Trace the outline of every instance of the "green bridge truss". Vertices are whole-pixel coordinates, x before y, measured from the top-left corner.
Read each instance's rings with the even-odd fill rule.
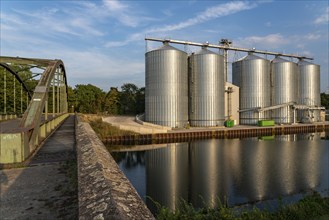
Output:
[[[66,118],[68,110],[67,95],[67,79],[64,64],[61,60],[40,59],[34,58],[8,57],[0,56],[0,133],[1,137],[0,148],[0,164],[9,163],[21,162],[27,159],[47,136]]]

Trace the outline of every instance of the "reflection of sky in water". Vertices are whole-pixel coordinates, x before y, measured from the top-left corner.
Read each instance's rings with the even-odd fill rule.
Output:
[[[205,205],[212,207],[218,205],[218,198],[227,199],[230,205],[252,202],[276,198],[298,193],[315,190],[328,197],[328,168],[329,146],[329,140],[320,140],[319,134],[310,134],[306,135],[289,135],[276,137],[276,141],[265,141],[252,138],[240,140],[236,139],[216,139],[200,140],[187,143],[167,144],[167,147],[152,150],[135,152],[114,153],[115,158],[122,158],[117,159],[120,167],[142,197],[148,196],[163,205],[175,209],[180,197],[198,207]],[[153,203],[146,199],[148,206],[154,210]]]

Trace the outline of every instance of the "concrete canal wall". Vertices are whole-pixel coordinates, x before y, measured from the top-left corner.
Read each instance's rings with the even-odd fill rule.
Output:
[[[128,144],[132,145],[143,144],[157,144],[166,143],[183,142],[198,139],[206,139],[210,138],[229,139],[236,138],[257,137],[265,136],[282,135],[302,133],[309,133],[329,131],[329,122],[324,122],[322,123],[306,124],[284,125],[278,125],[266,127],[246,126],[238,126],[231,128],[218,127],[210,128],[197,128],[185,129],[173,130],[168,133],[146,134],[129,135],[117,136],[112,136],[108,137],[102,141],[107,144],[112,145],[124,145]]]
[[[121,171],[116,163],[104,145],[95,133],[88,123],[81,122],[77,118],[76,131],[76,139],[77,153],[78,169],[79,219],[155,219],[129,181]]]

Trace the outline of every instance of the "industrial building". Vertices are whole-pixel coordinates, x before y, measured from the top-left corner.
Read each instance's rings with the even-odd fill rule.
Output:
[[[321,111],[325,110],[320,105],[320,66],[307,61],[313,58],[290,54],[286,54],[250,49],[231,47],[231,42],[225,39],[219,45],[172,40],[166,40],[150,38],[144,40],[163,42],[163,46],[157,49],[146,52],[145,57],[146,72],[145,77],[145,121],[156,124],[173,128],[196,127],[208,127],[223,126],[226,120],[234,120],[235,124],[254,125],[263,120],[272,120],[277,124],[291,124],[299,122],[308,123],[321,121]],[[227,54],[229,50],[247,52],[246,56],[232,63],[232,83],[228,82],[227,71],[228,65]],[[170,43],[199,46],[200,50],[194,53],[188,54],[168,44]],[[220,49],[221,54],[208,49],[215,48]],[[275,56],[272,60],[267,60],[267,55]],[[266,54],[265,58],[255,54]],[[291,61],[298,58],[298,63]],[[284,57],[290,58],[290,60],[284,59]]]

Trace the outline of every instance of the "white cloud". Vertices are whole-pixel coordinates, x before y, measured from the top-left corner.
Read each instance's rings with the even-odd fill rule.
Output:
[[[78,82],[75,80],[80,80],[80,82],[89,82],[93,80],[97,81],[97,79],[103,79],[104,83],[103,89],[106,89],[106,84],[113,86],[115,85],[119,86],[118,79],[127,79],[126,82],[130,79],[136,78],[136,74],[143,82],[144,67],[145,63],[143,58],[137,59],[131,59],[130,57],[124,58],[117,57],[114,55],[110,55],[100,51],[90,50],[75,50],[71,48],[66,48],[59,44],[49,44],[48,50],[42,50],[34,45],[32,45],[23,51],[20,49],[20,45],[10,48],[6,54],[6,56],[32,57],[50,59],[59,59],[63,60],[68,76],[69,84],[73,86]],[[47,42],[42,42],[42,44],[47,44]],[[120,81],[121,84],[124,81]]]
[[[194,17],[178,23],[159,27],[155,27],[147,29],[139,33],[136,33],[130,36],[126,39],[122,41],[109,42],[105,44],[106,47],[110,47],[123,46],[135,41],[139,41],[143,39],[143,37],[149,34],[154,34],[179,30],[192,26],[203,23],[207,21],[226,16],[242,11],[251,9],[257,7],[257,4],[248,2],[240,1],[231,2],[220,4],[209,8],[205,10],[198,14]]]
[[[82,16],[73,9],[69,12],[64,10],[62,11],[57,8],[51,8],[49,9],[41,9],[34,11],[25,11],[14,9],[12,10],[17,14],[2,17],[2,23],[10,26],[14,26],[20,33],[24,32],[34,34],[38,33],[38,35],[50,36],[61,35],[66,34],[74,36],[87,36],[85,35],[100,36],[104,34],[93,27],[94,20],[88,16]]]
[[[170,17],[174,15],[172,11],[168,9],[163,10],[162,12],[165,16]]]
[[[309,33],[311,34],[306,35],[305,38],[307,40],[317,40],[321,38],[321,35],[319,34]]]
[[[329,20],[329,6],[328,6],[323,14],[315,19],[314,23],[317,24],[328,24]]]
[[[302,51],[296,54],[309,57],[314,57],[314,54],[312,52],[305,50]]]
[[[72,27],[76,27],[77,28],[86,31],[84,32],[95,36],[103,36],[104,34],[100,31],[96,30],[98,29],[93,28],[93,25],[91,21],[87,19],[83,18],[79,17],[81,18],[73,18],[70,23]]]
[[[115,0],[104,0],[104,4],[111,10],[116,11],[123,11],[128,8],[128,6],[123,4],[122,2]]]
[[[304,49],[305,48],[305,44],[300,43],[299,45],[298,43],[296,47],[299,49]]]
[[[235,44],[241,47],[245,47],[249,48],[256,47],[256,49],[268,48],[269,49],[276,49],[291,44],[296,45],[296,48],[303,49],[304,49],[306,43],[310,41],[315,41],[321,39],[321,35],[317,33],[311,33],[304,35],[297,35],[285,36],[279,33],[274,33],[276,34],[271,34],[264,36],[250,36],[238,39],[237,41],[233,42]]]
[[[65,65],[69,68],[71,73],[75,73],[75,77],[86,78],[92,76],[96,78],[108,77],[123,76],[141,72],[144,72],[144,60],[140,61],[124,59],[119,59],[109,55],[100,53],[96,53],[95,51],[74,51],[70,50],[70,51],[65,52],[63,59],[66,60]],[[95,74],[95,70],[97,70],[97,74]]]
[[[132,42],[140,41],[144,39],[143,38],[147,35],[145,35],[142,33],[137,33],[130,35],[128,38],[122,41],[112,41],[108,42],[103,46],[108,47],[117,47],[124,46]]]
[[[116,19],[121,23],[124,25],[131,27],[137,27],[143,19],[143,17],[141,16],[136,16],[135,12],[134,8],[133,8],[127,4],[125,4],[121,1],[115,0],[103,0],[104,7],[108,10],[109,14],[107,15],[111,16]]]
[[[249,3],[247,2],[238,1],[234,2],[231,2],[222,4],[212,7],[209,8],[199,14],[195,17],[179,23],[171,25],[167,25],[162,27],[150,29],[151,30],[146,31],[147,33],[166,32],[183,29],[197,24],[203,23],[210,20],[225,16],[249,9],[256,7],[256,4]]]
[[[285,37],[278,33],[274,34],[270,34],[265,36],[251,36],[243,38],[240,38],[236,43],[240,46],[249,47],[249,48],[253,47],[264,48],[278,48],[283,45],[285,45],[289,43],[289,40]]]

